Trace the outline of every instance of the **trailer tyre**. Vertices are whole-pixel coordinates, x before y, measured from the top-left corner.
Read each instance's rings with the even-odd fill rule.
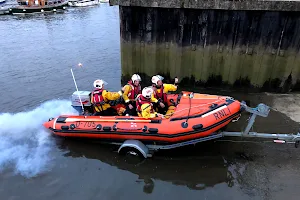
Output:
[[[136,140],[126,140],[120,147],[118,151],[119,154],[128,155],[128,154],[137,156],[138,157],[147,158],[149,153],[149,149],[140,141]]]
[[[128,156],[134,156],[142,158],[144,158],[143,154],[137,149],[133,147],[125,147],[123,148],[119,151],[120,156],[121,155]]]

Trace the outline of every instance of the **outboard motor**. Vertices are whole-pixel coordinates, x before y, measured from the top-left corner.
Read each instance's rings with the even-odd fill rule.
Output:
[[[92,110],[92,106],[90,100],[91,92],[89,91],[75,91],[72,95],[71,99],[72,105],[73,108],[76,109],[79,113],[79,114],[83,113],[81,104],[80,99],[81,98],[82,103],[85,111],[87,111],[91,112]],[[80,98],[79,97],[80,94]]]

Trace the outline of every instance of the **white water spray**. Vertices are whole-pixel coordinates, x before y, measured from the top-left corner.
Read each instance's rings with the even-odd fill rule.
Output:
[[[9,113],[0,113],[0,174],[4,169],[13,168],[15,173],[17,173],[29,178],[37,175],[48,170],[49,170],[51,158],[50,153],[52,144],[49,131],[48,133],[43,126],[43,123],[47,121],[51,117],[56,117],[62,114],[79,114],[71,106],[71,102],[66,100],[52,100],[44,103],[32,111],[13,114]]]

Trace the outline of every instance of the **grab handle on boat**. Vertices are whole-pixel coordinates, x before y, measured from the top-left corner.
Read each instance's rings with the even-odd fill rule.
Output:
[[[175,99],[171,99],[169,100],[172,105],[176,107],[177,105],[174,100]]]
[[[130,131],[135,130],[144,130],[141,128],[116,128],[116,130],[125,130],[129,131],[132,130]]]
[[[150,123],[160,123],[162,121],[160,120],[150,120]]]

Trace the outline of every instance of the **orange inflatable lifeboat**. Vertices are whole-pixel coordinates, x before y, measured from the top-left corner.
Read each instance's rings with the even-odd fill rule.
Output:
[[[105,116],[63,115],[56,118],[51,118],[48,122],[44,122],[44,126],[56,135],[66,137],[75,137],[108,140],[112,142],[121,142],[132,139],[140,141],[147,144],[172,144],[206,137],[212,135],[220,129],[228,124],[233,120],[239,118],[241,110],[241,103],[231,97],[194,93],[185,91],[178,94],[167,94],[169,105],[175,106],[175,111],[171,116],[165,117],[158,117],[149,119],[133,116]]]

